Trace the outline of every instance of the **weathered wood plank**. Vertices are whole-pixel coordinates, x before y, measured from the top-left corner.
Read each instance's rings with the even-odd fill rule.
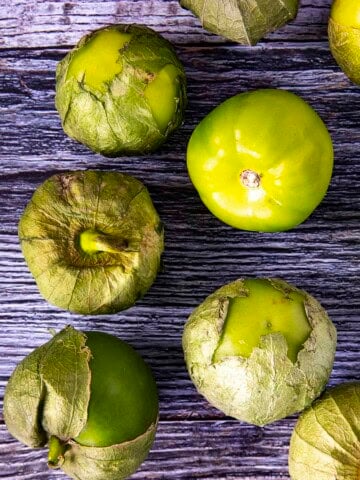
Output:
[[[173,422],[162,422],[159,427],[154,449],[138,472],[131,477],[135,479],[205,479],[249,479],[264,480],[287,478],[282,472],[286,465],[287,445],[289,438],[289,430],[287,425],[283,422],[271,427],[261,429],[257,427],[241,425],[231,420],[223,420],[211,422],[186,420],[181,425]],[[38,450],[30,454],[29,450],[7,436],[5,431],[5,441],[0,447],[0,455],[2,450],[12,451],[16,461],[4,464],[1,478],[23,478],[27,480],[54,480],[64,477],[57,472],[48,473],[44,457],[47,453],[43,450]],[[257,451],[257,458],[252,454]]]
[[[225,42],[222,38],[208,33],[202,29],[199,21],[188,11],[180,7],[178,0],[103,0],[95,2],[90,0],[71,1],[65,0],[47,0],[39,2],[35,0],[18,0],[14,3],[10,0],[4,0],[0,13],[0,28],[3,33],[0,39],[0,47],[46,47],[60,45],[74,45],[82,35],[92,30],[108,24],[119,23],[144,23],[160,32],[172,41],[179,43],[195,43],[210,42],[215,44]],[[272,41],[296,41],[325,40],[327,33],[327,22],[331,0],[303,0],[297,19],[276,32],[268,35],[267,40]]]
[[[336,151],[336,166],[347,162],[347,175],[357,175],[353,164],[359,161],[360,133],[358,129],[358,110],[360,106],[359,89],[350,83],[335,64],[326,45],[305,44],[300,48],[291,44],[269,50],[261,47],[246,48],[226,46],[214,48],[206,47],[180,47],[178,51],[187,71],[188,81],[189,105],[184,125],[158,153],[149,156],[110,160],[94,154],[84,147],[69,139],[62,131],[59,118],[54,107],[55,69],[57,63],[66,53],[67,49],[35,50],[12,50],[0,52],[0,68],[2,74],[0,78],[0,133],[2,140],[0,151],[3,157],[2,173],[33,171],[40,161],[43,169],[51,170],[92,167],[132,168],[136,172],[146,172],[154,180],[172,182],[181,180],[189,184],[184,164],[184,154],[189,136],[196,123],[217,104],[229,96],[250,89],[271,87],[289,89],[301,95],[312,104],[322,117],[332,133]],[[9,128],[13,124],[17,128]],[[334,181],[338,181],[335,174]]]

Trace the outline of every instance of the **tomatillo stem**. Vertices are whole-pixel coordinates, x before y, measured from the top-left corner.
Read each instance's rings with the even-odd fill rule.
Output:
[[[55,436],[51,436],[48,443],[49,448],[48,457],[48,466],[51,468],[59,468],[63,462],[66,449],[66,443],[62,442],[59,438]]]
[[[241,175],[240,176],[241,181],[245,187],[252,188],[258,188],[260,185],[260,175],[254,171],[249,169],[242,171]]]
[[[79,239],[80,247],[85,253],[89,254],[93,254],[101,252],[116,253],[121,253],[126,249],[128,245],[126,240],[115,237],[112,237],[98,232],[94,230],[85,230],[79,235]]]

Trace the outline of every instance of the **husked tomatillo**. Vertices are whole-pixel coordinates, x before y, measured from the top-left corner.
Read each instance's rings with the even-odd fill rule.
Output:
[[[355,83],[360,85],[360,2],[357,0],[334,0],[332,4],[328,27],[329,41],[331,51],[336,61],[345,74]]]
[[[291,439],[289,453],[289,472],[292,480],[358,480],[360,469],[360,382],[349,382],[327,389],[322,396],[309,407],[299,418],[295,426]]]
[[[60,115],[64,131],[71,137],[84,144],[94,151],[109,156],[139,154],[156,150],[176,128],[180,126],[183,120],[186,103],[186,79],[184,69],[171,44],[159,34],[147,27],[139,25],[112,25],[95,31],[83,37],[58,65],[56,76],[56,107]]]
[[[249,423],[262,426],[302,410],[320,394],[328,380],[333,365],[336,343],[336,330],[326,312],[312,296],[279,279],[245,279],[235,281],[218,289],[193,311],[185,326],[183,336],[183,349],[189,374],[197,389],[213,405],[228,415]]]
[[[42,295],[51,303],[61,308],[84,314],[103,314],[114,313],[130,307],[150,288],[158,273],[164,244],[163,226],[155,209],[147,189],[140,181],[130,176],[116,172],[88,171],[77,171],[54,175],[39,186],[25,209],[19,223],[19,236],[24,257]]]
[[[180,0],[180,4],[185,8],[190,9],[200,20],[204,28],[212,32],[239,43],[249,45],[254,45],[266,34],[279,28],[294,18],[295,18],[298,10],[298,0],[215,0]]]
[[[150,370],[140,355],[127,344],[114,336],[100,332],[81,332],[67,326],[45,344],[37,348],[21,361],[13,372],[6,388],[4,402],[4,417],[8,429],[13,436],[28,446],[34,448],[49,446],[48,462],[49,468],[60,468],[72,478],[79,480],[123,480],[133,473],[145,459],[154,441],[158,418],[158,399],[156,385]]]

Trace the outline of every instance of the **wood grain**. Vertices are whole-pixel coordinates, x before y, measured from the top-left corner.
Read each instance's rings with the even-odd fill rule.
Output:
[[[155,445],[148,459],[132,479],[287,479],[287,448],[295,416],[261,429],[226,418],[197,394],[187,375],[182,356],[181,343],[182,328],[192,309],[217,287],[240,276],[280,276],[315,295],[328,310],[338,330],[338,347],[331,384],[360,378],[359,260],[360,154],[360,90],[346,79],[333,60],[327,46],[326,29],[330,0],[304,1],[296,20],[252,48],[235,45],[202,30],[197,20],[172,0],[75,1],[4,0],[0,9],[0,151],[0,398],[12,369],[26,354],[49,338],[48,328],[59,329],[69,323],[80,329],[97,329],[118,335],[133,344],[150,364],[158,381],[161,404],[161,421]],[[22,257],[17,238],[18,219],[36,187],[51,174],[61,171],[85,168],[120,170],[136,176],[147,184],[166,227],[166,245],[163,270],[146,296],[133,308],[113,316],[85,317],[62,311],[46,303],[40,296]],[[326,198],[306,223],[291,231],[278,234],[259,234],[234,230],[215,219],[201,203],[187,176],[185,161],[186,143],[196,123],[217,104],[229,96],[244,90],[269,87],[290,89],[305,98],[321,115],[333,136],[336,160],[333,179]],[[54,107],[55,65],[84,32],[114,22],[147,23],[173,41],[187,71],[189,102],[185,124],[157,153],[143,157],[105,159],[66,137]],[[66,477],[61,473],[47,471],[44,451],[31,451],[10,437],[0,417],[0,478],[24,480],[52,480]]]

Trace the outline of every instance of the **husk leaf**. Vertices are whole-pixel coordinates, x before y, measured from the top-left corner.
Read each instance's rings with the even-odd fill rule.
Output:
[[[254,45],[266,34],[280,27],[295,17],[298,9],[298,0],[180,0],[180,4],[185,8],[190,9],[200,20],[204,28],[210,31],[242,44],[250,45]]]
[[[348,77],[355,83],[360,85],[360,29],[342,25],[336,22],[330,17],[328,28],[329,42],[331,51],[337,63]]]
[[[295,365],[288,357],[286,340],[281,333],[273,333],[262,337],[259,346],[254,348],[249,358],[234,356],[214,362],[214,354],[220,341],[222,329],[226,318],[228,299],[250,294],[241,279],[219,289],[205,300],[191,315],[185,327],[183,337],[183,346],[185,358],[190,375],[199,392],[206,397],[208,401],[228,415],[255,425],[264,425],[303,409],[313,401],[322,391],[329,377],[333,365],[336,342],[336,330],[325,311],[317,301],[305,292],[304,306],[312,332],[300,351]],[[271,279],[272,285],[284,293],[299,290],[280,280]]]
[[[64,456],[64,462],[61,467],[63,471],[72,478],[79,480],[121,480],[126,478],[137,470],[140,465],[146,458],[154,440],[157,426],[156,424],[152,424],[146,432],[142,435],[133,440],[114,446],[98,448],[94,447],[87,447],[74,443],[70,444]]]
[[[19,225],[19,236],[24,256],[42,295],[51,303],[59,307],[83,314],[97,314],[117,312],[133,305],[148,289],[155,279],[160,266],[160,259],[163,248],[163,232],[162,225],[147,190],[142,183],[132,177],[115,172],[80,171],[55,175],[47,180],[37,189],[22,215]],[[86,254],[79,247],[79,234],[89,228],[106,235],[113,244],[125,245],[116,253],[103,251],[93,255]]]
[[[347,383],[335,387],[326,391],[321,398],[317,401],[301,415],[292,434],[289,455],[289,469],[292,480],[338,480],[358,480],[360,475],[360,383]]]
[[[13,436],[30,447],[41,447],[47,443],[49,434],[55,435],[64,440],[78,435],[86,423],[87,415],[87,408],[90,396],[90,372],[88,364],[90,353],[85,344],[86,336],[70,327],[67,327],[56,335],[48,342],[35,350],[22,361],[15,369],[9,381],[5,392],[4,405],[4,417],[8,429]]]
[[[113,29],[132,34],[131,40],[119,52],[119,61],[122,65],[122,69],[107,86],[105,93],[91,89],[74,77],[66,78],[70,63],[76,52],[89,42],[99,31],[97,30],[82,38],[78,44],[58,65],[56,75],[56,107],[60,115],[64,131],[71,137],[86,145],[96,152],[108,155],[144,153],[155,150],[162,144],[170,133],[181,125],[186,104],[186,79],[183,67],[170,43],[154,31],[144,26],[134,25],[115,25],[99,30]],[[178,70],[177,83],[176,112],[164,132],[159,128],[144,92],[152,76],[169,64],[175,66]]]

